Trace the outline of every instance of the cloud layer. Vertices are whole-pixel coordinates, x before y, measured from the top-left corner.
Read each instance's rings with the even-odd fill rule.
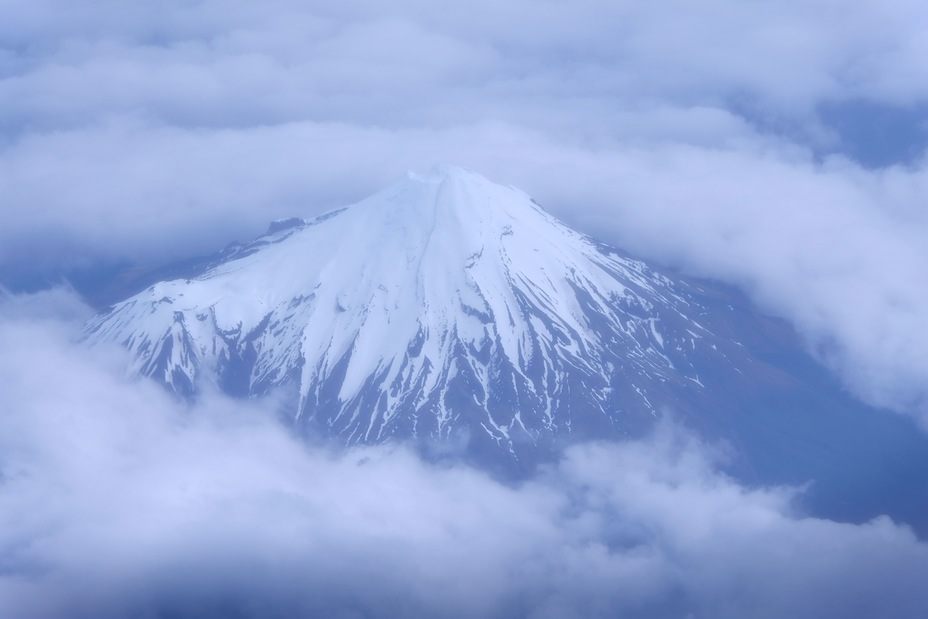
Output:
[[[650,439],[630,443],[577,445],[535,479],[512,487],[466,466],[427,464],[401,446],[336,451],[306,446],[275,420],[272,402],[239,403],[214,395],[192,407],[177,402],[152,383],[123,377],[119,350],[90,352],[72,343],[73,327],[82,309],[70,293],[55,291],[36,297],[13,297],[0,306],[0,534],[0,610],[23,619],[69,617],[514,617],[821,617],[924,616],[928,603],[920,581],[928,566],[928,545],[884,516],[859,526],[806,517],[794,506],[795,488],[745,488],[719,472],[716,451],[672,425],[663,426]]]

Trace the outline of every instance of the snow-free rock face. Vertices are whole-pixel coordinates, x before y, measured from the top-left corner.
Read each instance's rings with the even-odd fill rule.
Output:
[[[727,317],[711,313],[700,289],[607,249],[560,223],[521,191],[493,183],[470,171],[441,165],[425,175],[412,175],[366,200],[311,220],[289,220],[273,224],[268,234],[189,278],[156,284],[94,319],[86,328],[92,341],[121,343],[131,351],[139,373],[159,379],[181,394],[193,394],[204,381],[214,381],[229,393],[256,396],[281,387],[292,390],[296,416],[350,442],[377,442],[392,437],[446,439],[461,436],[486,448],[515,453],[563,435],[601,436],[633,432],[669,403],[705,398],[702,368],[730,368],[743,362],[741,346],[713,326]]]

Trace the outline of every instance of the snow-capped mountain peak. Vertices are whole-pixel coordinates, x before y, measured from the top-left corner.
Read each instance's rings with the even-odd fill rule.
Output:
[[[639,262],[608,251],[559,222],[518,189],[497,185],[470,170],[444,165],[407,177],[357,204],[311,219],[274,224],[268,234],[190,278],[161,282],[117,305],[87,325],[90,340],[122,343],[131,351],[139,373],[150,375],[184,393],[193,393],[201,380],[215,380],[230,393],[257,395],[278,387],[294,390],[294,415],[313,421],[350,442],[383,440],[391,436],[446,437],[456,432],[478,433],[504,449],[549,438],[557,433],[614,429],[624,415],[654,413],[668,382],[697,390],[701,384],[689,358],[697,349],[710,351],[712,332],[699,321],[704,310],[688,286],[676,283]]]

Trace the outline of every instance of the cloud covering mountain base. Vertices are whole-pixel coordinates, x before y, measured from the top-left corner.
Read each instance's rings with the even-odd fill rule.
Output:
[[[664,424],[649,439],[625,443],[576,445],[534,478],[516,485],[498,482],[482,472],[453,463],[428,464],[402,445],[335,451],[296,440],[274,416],[272,401],[237,402],[213,394],[192,407],[177,401],[152,383],[124,378],[121,351],[89,351],[71,342],[86,311],[70,292],[54,291],[31,297],[8,297],[0,307],[0,537],[0,610],[23,619],[61,617],[539,617],[642,617],[925,616],[928,598],[920,584],[928,564],[928,545],[884,516],[859,526],[809,517],[796,508],[797,488],[747,488],[720,472],[720,453],[672,424]],[[47,381],[49,367],[65,378],[52,389]]]

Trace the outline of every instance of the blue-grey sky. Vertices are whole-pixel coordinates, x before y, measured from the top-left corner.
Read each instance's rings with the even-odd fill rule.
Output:
[[[928,10],[918,1],[768,3],[745,0],[628,2],[581,0],[434,2],[189,0],[0,0],[0,282],[13,285],[103,263],[153,264],[208,252],[261,233],[271,219],[313,215],[360,199],[408,171],[450,161],[524,190],[567,223],[651,260],[739,285],[765,310],[786,318],[857,396],[928,425],[928,62]],[[253,597],[334,615],[299,595],[294,574],[307,574],[307,591],[341,591],[345,616],[436,614],[435,608],[461,608],[461,615],[595,616],[617,608],[631,616],[864,616],[891,597],[902,616],[924,615],[926,602],[909,579],[928,568],[928,550],[903,528],[885,520],[859,527],[803,518],[793,511],[785,489],[745,489],[718,473],[707,447],[689,443],[682,453],[696,464],[686,471],[659,441],[628,452],[580,451],[526,490],[509,490],[474,472],[433,470],[403,452],[374,454],[370,477],[348,461],[302,450],[250,408],[215,397],[199,406],[204,421],[185,426],[183,407],[120,375],[120,358],[92,358],[73,344],[75,318],[87,311],[73,295],[61,290],[4,300],[0,313],[0,409],[8,411],[0,437],[0,601],[23,617],[57,617],[69,606],[99,617],[141,614],[164,590],[195,605],[199,594],[172,574],[211,573],[227,558],[250,569],[202,577],[207,592],[264,570]],[[323,501],[373,493],[380,501],[357,499],[347,520],[319,511]],[[566,514],[558,500],[573,486],[591,488],[588,509]],[[486,563],[455,562],[440,572],[462,543],[485,549]],[[407,609],[393,607],[395,590],[411,591]],[[57,394],[46,389],[50,367],[62,382]],[[676,514],[681,500],[695,507],[692,521]],[[480,598],[460,584],[479,580],[487,594]],[[402,500],[377,495],[395,481]],[[127,497],[108,506],[102,487]],[[301,484],[330,476],[336,481],[316,489]],[[106,584],[125,597],[94,597]],[[654,499],[629,506],[629,492]],[[248,539],[274,550],[268,559]],[[198,539],[197,554],[181,552]]]

